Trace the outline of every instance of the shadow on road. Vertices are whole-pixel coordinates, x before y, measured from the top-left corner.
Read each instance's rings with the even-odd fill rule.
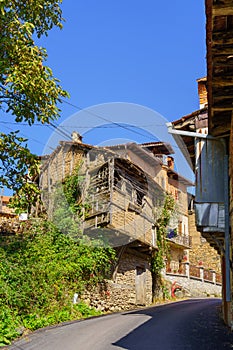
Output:
[[[117,349],[140,350],[201,350],[214,350],[233,349],[233,334],[224,324],[220,316],[221,306],[221,300],[217,299],[194,299],[181,302],[164,305],[132,312],[128,312],[123,315],[147,315],[152,318],[113,344]]]

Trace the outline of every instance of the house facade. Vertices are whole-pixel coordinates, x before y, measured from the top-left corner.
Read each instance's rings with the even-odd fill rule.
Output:
[[[233,147],[233,120],[232,116],[233,108],[232,103],[233,81],[232,49],[233,29],[233,11],[232,2],[228,0],[224,0],[220,3],[212,0],[206,0],[206,7],[207,29],[206,35],[207,49],[207,68],[208,90],[208,122],[209,134],[213,137],[222,140],[222,146],[223,150],[225,175],[220,181],[219,186],[224,187],[224,222],[225,226],[224,235],[224,250],[223,269],[225,272],[225,285],[223,298],[224,312],[224,318],[227,324],[232,327],[233,323],[232,300],[232,240],[233,206]],[[219,161],[219,154],[214,156],[214,161]]]
[[[228,0],[221,1],[205,0],[206,14],[207,78],[198,80],[200,97],[200,109],[192,114],[172,123],[169,128],[179,146],[183,146],[183,152],[196,174],[196,222],[197,228],[207,240],[218,252],[221,256],[223,281],[222,287],[223,307],[223,317],[226,323],[232,328],[233,323],[232,302],[232,245],[233,201],[232,188],[233,168],[232,164],[233,144],[232,100],[233,84],[232,45],[233,13],[232,2]],[[206,101],[204,96],[209,97]]]
[[[205,0],[206,16],[207,80],[202,82],[203,92],[206,88],[208,95],[208,110],[204,108],[206,103],[202,104],[201,109],[189,116],[174,122],[169,127],[178,143],[184,146],[184,152],[191,165],[195,167],[197,192],[196,205],[196,225],[210,244],[221,254],[223,282],[222,296],[223,300],[223,317],[226,323],[232,328],[233,324],[232,292],[233,288],[232,281],[232,244],[233,210],[233,122],[232,114],[233,110],[232,102],[233,90],[232,42],[233,38],[233,12],[232,1],[224,0],[220,2],[212,0]],[[199,128],[200,118],[202,114],[206,114],[204,132]]]
[[[82,200],[89,202],[84,214],[85,219],[82,224],[82,229],[85,234],[92,238],[104,237],[107,243],[114,247],[117,253],[117,262],[113,269],[112,278],[105,287],[100,290],[90,292],[96,301],[90,300],[94,303],[104,299],[104,308],[127,308],[133,305],[149,305],[152,300],[152,283],[150,269],[150,262],[152,253],[157,250],[156,235],[156,222],[160,216],[161,210],[166,193],[170,193],[176,201],[176,212],[170,223],[167,238],[170,248],[169,261],[167,261],[173,270],[181,269],[181,263],[184,256],[188,256],[190,245],[188,226],[187,186],[192,184],[175,172],[171,146],[161,142],[138,145],[134,143],[105,147],[95,147],[75,140],[70,142],[61,142],[54,152],[50,156],[44,157],[41,170],[40,183],[43,200],[49,216],[52,212],[53,198],[53,191],[57,188],[57,183],[61,183],[79,167],[79,174],[84,180],[82,184]],[[87,292],[85,298],[90,299]]]
[[[128,159],[145,171],[146,174],[150,175],[153,179],[162,189],[165,193],[169,193],[174,199],[175,203],[175,212],[171,219],[168,227],[167,238],[169,249],[169,254],[166,260],[167,270],[169,272],[176,272],[182,275],[185,271],[184,256],[188,261],[189,257],[189,250],[191,246],[191,241],[189,233],[188,212],[188,198],[187,187],[194,185],[188,180],[184,178],[174,170],[174,160],[172,156],[174,152],[169,144],[161,142],[152,142],[138,145],[136,144],[129,144],[109,147],[123,157]],[[159,210],[156,219],[159,219]]]

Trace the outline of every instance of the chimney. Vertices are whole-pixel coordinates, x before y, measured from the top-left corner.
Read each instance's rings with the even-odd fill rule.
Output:
[[[167,159],[167,163],[168,167],[172,169],[173,171],[174,169],[174,158],[170,156],[168,156]]]
[[[82,138],[83,138],[78,132],[74,131],[73,131],[71,135],[72,139],[72,141],[79,143],[82,143]]]
[[[202,77],[204,78],[197,79],[198,86],[199,104],[200,109],[201,109],[208,106],[207,91],[207,77]]]

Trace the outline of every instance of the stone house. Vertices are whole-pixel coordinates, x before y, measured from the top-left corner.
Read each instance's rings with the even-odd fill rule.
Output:
[[[109,150],[88,145],[74,141],[70,142],[62,141],[53,153],[43,159],[40,178],[40,186],[42,190],[42,199],[50,216],[53,203],[53,192],[59,182],[63,182],[66,176],[70,176],[79,165],[80,176],[84,179],[82,186],[82,201],[88,201],[88,207],[85,213],[85,219],[82,224],[83,233],[90,237],[98,239],[102,236],[110,246],[114,247],[117,253],[117,261],[113,269],[113,277],[104,286],[100,286],[98,290],[87,291],[83,297],[95,306],[107,310],[117,310],[131,307],[137,305],[147,305],[151,303],[152,285],[150,270],[150,261],[152,252],[157,249],[154,213],[156,203],[163,200],[164,192],[150,177],[146,177],[140,168],[126,159],[121,158]]]
[[[112,279],[98,290],[88,292],[84,297],[93,305],[106,310],[119,309],[137,305],[147,305],[151,303],[152,297],[152,283],[150,269],[150,261],[152,253],[157,249],[156,240],[156,221],[159,217],[165,193],[170,193],[176,201],[176,214],[171,222],[167,240],[169,241],[170,251],[169,264],[174,269],[181,269],[181,262],[184,255],[188,255],[187,250],[190,246],[188,230],[187,188],[191,183],[175,172],[173,158],[169,155],[173,152],[170,145],[160,142],[138,145],[134,143],[105,147],[95,147],[75,140],[71,142],[62,141],[53,153],[43,159],[40,180],[43,200],[49,215],[53,204],[52,195],[57,183],[61,182],[79,166],[79,174],[84,180],[82,186],[82,200],[89,202],[84,215],[85,219],[82,224],[82,231],[91,238],[97,238],[101,235],[117,251],[117,262],[113,269]]]
[[[188,180],[183,177],[174,170],[174,158],[171,156],[174,152],[170,144],[159,142],[149,142],[151,143],[138,144],[131,143],[124,145],[111,146],[109,148],[121,156],[138,165],[146,174],[150,175],[157,184],[159,184],[165,193],[169,193],[175,200],[175,212],[170,221],[167,234],[167,239],[169,247],[169,255],[166,262],[168,271],[172,272],[183,273],[184,271],[184,258],[189,260],[189,251],[191,244],[189,232],[188,213],[188,198],[187,187],[194,185]]]
[[[229,51],[229,40],[232,36],[232,21],[233,15],[230,1],[223,1],[219,4],[210,0],[206,0],[207,28],[207,79],[198,80],[200,91],[208,98],[200,110],[169,124],[169,129],[179,145],[182,145],[182,149],[196,175],[196,225],[198,230],[217,251],[221,256],[223,283],[222,287],[223,307],[223,317],[226,323],[232,327],[233,320],[232,311],[232,245],[231,241],[232,219],[232,177],[233,128],[232,121],[232,95],[233,87],[231,57]]]

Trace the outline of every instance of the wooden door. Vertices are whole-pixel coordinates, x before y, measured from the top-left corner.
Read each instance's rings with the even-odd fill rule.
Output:
[[[136,269],[135,285],[136,291],[136,304],[141,305],[145,305],[146,303],[146,271],[145,267],[139,266],[137,266]]]

